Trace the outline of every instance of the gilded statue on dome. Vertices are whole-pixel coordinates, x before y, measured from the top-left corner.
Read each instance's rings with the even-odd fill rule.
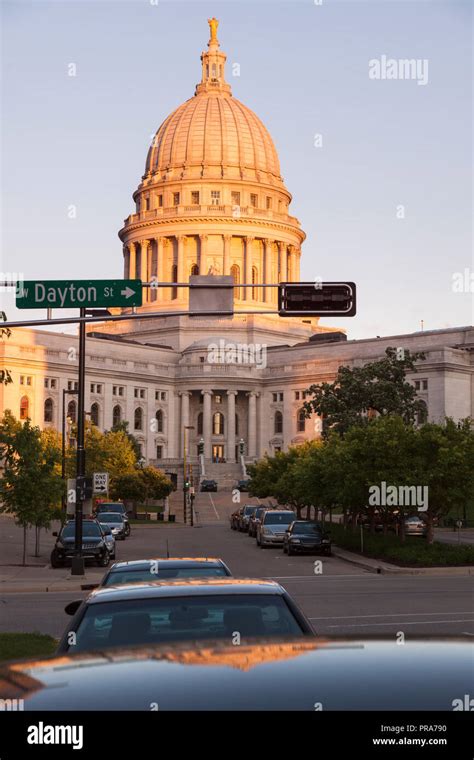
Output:
[[[217,43],[217,31],[219,23],[219,21],[214,17],[210,18],[212,19],[208,19],[208,23],[210,28],[210,43]]]

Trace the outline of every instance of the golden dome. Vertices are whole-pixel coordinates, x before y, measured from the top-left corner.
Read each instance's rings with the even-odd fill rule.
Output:
[[[147,157],[145,177],[160,181],[204,178],[246,180],[266,183],[284,189],[277,152],[269,132],[253,111],[232,96],[229,84],[225,80],[224,72],[226,56],[219,48],[215,33],[208,43],[209,51],[201,54],[202,70],[202,82],[197,85],[195,95],[180,106],[166,118],[156,133]]]

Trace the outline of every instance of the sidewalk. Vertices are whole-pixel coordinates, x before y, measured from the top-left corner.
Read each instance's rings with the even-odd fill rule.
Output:
[[[81,591],[81,584],[87,584],[98,583],[105,573],[104,568],[86,568],[86,573],[82,576],[72,576],[70,568],[54,570],[49,566],[28,567],[8,566],[0,566],[0,593],[40,592]]]
[[[362,556],[348,551],[333,545],[332,550],[333,555],[343,560],[376,574],[409,575],[450,576],[463,576],[474,575],[474,566],[434,567],[403,567],[388,563],[382,560]]]

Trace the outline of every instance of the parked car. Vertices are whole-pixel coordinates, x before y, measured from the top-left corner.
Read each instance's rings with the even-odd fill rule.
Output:
[[[412,515],[404,519],[405,535],[408,536],[420,536],[425,537],[427,536],[428,528],[426,521],[417,515]]]
[[[240,491],[241,492],[248,492],[249,490],[249,486],[250,480],[248,479],[242,479],[244,480],[239,480],[236,485],[236,489]]]
[[[192,579],[105,587],[93,591],[85,600],[79,599],[68,604],[64,610],[74,618],[67,626],[57,648],[57,654],[98,650],[135,645],[149,645],[167,642],[206,639],[224,639],[231,643],[237,632],[240,637],[239,643],[244,644],[259,636],[270,638],[288,636],[299,638],[315,635],[312,626],[284,588],[274,581],[262,580],[238,580],[231,578],[201,580]],[[71,644],[71,632],[75,633],[74,644]]]
[[[111,513],[112,512],[116,512],[122,515],[125,523],[126,531],[126,536],[129,536],[131,532],[131,528],[129,518],[130,511],[127,510],[125,506],[122,502],[102,502],[97,506],[96,511],[96,516],[103,512]]]
[[[247,532],[248,530],[250,517],[253,515],[258,507],[258,505],[252,505],[246,504],[243,508],[239,516],[238,523],[238,530],[242,532]]]
[[[157,558],[142,560],[122,561],[112,564],[99,584],[90,584],[81,586],[83,590],[92,590],[99,587],[137,583],[160,581],[169,579],[178,580],[184,578],[208,578],[231,577],[232,575],[227,565],[220,558]]]
[[[112,532],[112,534],[116,540],[125,540],[126,536],[126,526],[122,514],[115,512],[110,513],[104,512],[100,512],[97,517],[98,520],[101,525],[108,525]]]
[[[269,545],[282,545],[285,532],[290,524],[295,520],[295,514],[292,510],[276,509],[267,509],[261,518],[260,522],[257,526],[256,535],[256,544],[262,548]]]
[[[116,543],[115,538],[110,527],[105,524],[101,524],[105,539],[108,550],[109,551],[110,559],[116,559]]]
[[[261,517],[268,507],[264,506],[258,506],[256,510],[250,517],[249,521],[248,534],[251,537],[255,537],[256,535],[257,526],[260,522]]]
[[[356,711],[364,711],[378,714],[378,723],[386,723],[391,714],[411,713],[410,722],[417,723],[426,714],[439,716],[439,721],[452,710],[454,702],[463,703],[465,695],[472,694],[472,643],[467,637],[450,640],[414,639],[410,637],[403,646],[395,647],[392,640],[355,638],[345,640],[264,638],[241,647],[221,640],[207,643],[205,652],[192,642],[128,648],[125,657],[123,651],[92,652],[75,655],[71,652],[50,658],[38,657],[11,664],[5,662],[0,669],[0,699],[21,698],[24,712],[69,710],[70,719],[61,714],[61,722],[71,722],[74,712],[108,710],[122,724],[131,711],[150,711],[150,705],[158,705],[160,711],[219,712],[249,711],[254,716],[261,711],[264,723],[289,711],[315,711],[315,701],[327,711]],[[371,688],[360,688],[369,681]]]
[[[93,519],[89,520],[84,519],[82,525],[82,554],[85,560],[91,560],[96,562],[100,567],[107,567],[110,561],[110,556],[104,532],[98,521]],[[70,561],[75,553],[75,521],[71,520],[66,522],[59,533],[55,531],[52,535],[56,537],[56,541],[50,557],[51,565],[54,568],[62,567],[69,561]]]
[[[289,555],[300,553],[317,553],[331,556],[331,541],[328,534],[323,529],[320,523],[303,520],[294,520],[288,527],[283,539],[283,551]]]
[[[243,507],[239,507],[238,509],[233,512],[230,516],[230,526],[232,530],[239,530],[240,515],[243,510]]]
[[[200,488],[201,492],[217,492],[218,488],[218,486],[217,481],[210,479],[206,479],[201,481],[201,486]]]

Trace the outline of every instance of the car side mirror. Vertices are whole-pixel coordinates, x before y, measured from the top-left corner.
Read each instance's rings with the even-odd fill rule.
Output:
[[[58,535],[58,533],[59,532],[56,531],[52,532],[52,536],[55,537],[59,536]]]
[[[67,614],[71,616],[75,614],[79,608],[82,603],[82,600],[76,600],[69,603],[65,606],[64,610]]]

